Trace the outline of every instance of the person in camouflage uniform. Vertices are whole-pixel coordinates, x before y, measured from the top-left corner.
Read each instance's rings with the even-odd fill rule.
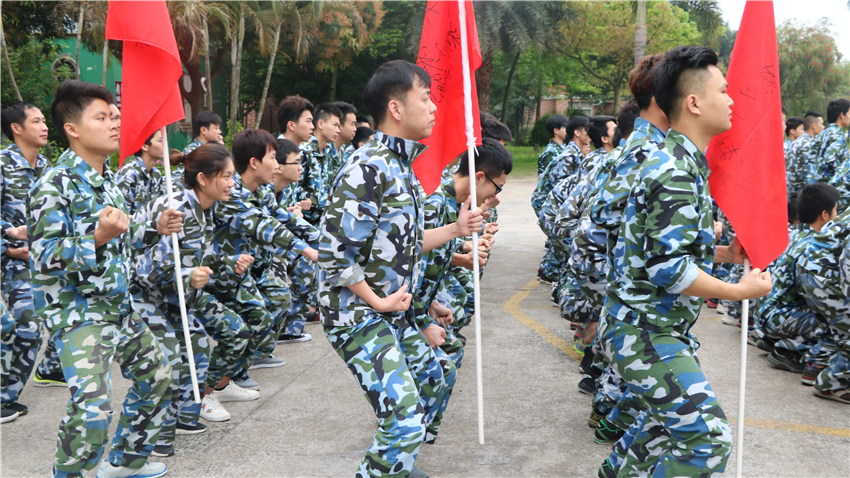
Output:
[[[565,146],[565,142],[567,134],[567,129],[568,121],[563,115],[551,115],[547,120],[546,127],[550,137],[550,141],[539,155],[538,160],[537,172],[539,180],[554,158],[558,157]]]
[[[357,109],[350,104],[342,101],[338,101],[331,104],[338,109],[341,113],[338,136],[332,142],[335,153],[332,158],[328,168],[328,179],[329,183],[333,183],[339,171],[347,161],[356,148],[353,148],[351,143],[356,133],[357,127],[356,115]]]
[[[312,205],[309,210],[304,210],[304,217],[311,225],[318,226],[322,215],[327,207],[330,184],[334,179],[330,176],[330,169],[336,155],[333,141],[339,136],[340,124],[342,113],[338,108],[330,104],[325,104],[317,106],[314,118],[314,135],[306,142],[301,145],[301,158],[304,174],[300,184],[300,195],[297,200],[310,199]]]
[[[278,123],[281,129],[278,139],[287,139],[300,146],[311,139],[315,128],[313,122],[314,107],[308,100],[299,96],[289,96],[280,102],[278,113]],[[299,181],[291,183],[278,194],[278,202],[285,207],[290,207],[298,204],[302,210],[310,209],[312,203],[309,199],[301,201],[298,199],[304,195],[300,185],[301,177]]]
[[[785,149],[787,189],[788,193],[800,192],[807,183],[808,167],[806,160],[806,155],[812,141],[819,133],[823,131],[823,119],[821,115],[811,111],[806,113],[803,124],[804,128],[804,133],[794,141]]]
[[[29,263],[30,255],[27,239],[28,193],[33,184],[51,169],[49,161],[39,153],[39,148],[46,145],[48,130],[43,113],[32,104],[18,101],[2,108],[2,131],[11,142],[7,148],[0,151],[0,232],[3,251],[0,255],[0,272],[2,287],[2,298],[8,305],[10,314],[3,316],[2,360],[8,364],[2,375],[2,408],[13,409],[21,415],[27,414],[27,407],[17,402],[33,370],[42,340],[42,325],[34,310],[32,283]]]
[[[846,130],[850,123],[850,100],[842,98],[830,101],[827,111],[827,120],[830,124],[824,131],[815,137],[806,153],[806,163],[808,167],[807,178],[808,184],[820,181],[829,182],[839,178],[838,170],[844,163],[847,158]]]
[[[461,207],[455,224],[424,231],[424,214],[418,182],[410,164],[426,148],[417,141],[430,135],[436,108],[430,100],[430,76],[420,67],[397,59],[380,66],[367,84],[364,95],[365,102],[379,129],[372,140],[358,150],[336,179],[326,216],[322,222],[319,255],[319,300],[326,337],[355,377],[380,422],[372,445],[361,462],[356,476],[427,476],[413,466],[421,444],[435,440],[434,418],[439,410],[445,410],[455,378],[450,360],[441,362],[416,322],[410,306],[412,297],[407,291],[416,287],[421,269],[419,263],[423,253],[452,240],[481,230],[480,209],[473,214]],[[428,327],[438,333],[437,337],[444,338],[444,329]]]
[[[771,349],[767,360],[775,367],[797,373],[802,373],[804,369],[803,355],[817,340],[816,332],[819,324],[825,320],[808,306],[796,273],[797,262],[806,250],[814,234],[819,233],[825,224],[835,218],[837,205],[840,195],[836,189],[824,183],[815,183],[805,187],[799,194],[797,210],[800,223],[790,234],[788,247],[771,268],[771,273],[774,279],[774,286],[769,296],[759,303],[759,316],[763,323],[764,343],[760,342],[760,347]]]
[[[656,476],[709,476],[722,473],[731,450],[731,428],[694,355],[699,343],[689,333],[706,295],[724,298],[753,298],[766,295],[770,289],[770,275],[755,269],[732,287],[710,276],[712,262],[743,262],[744,255],[736,240],[728,247],[716,247],[708,176],[710,172],[703,151],[712,137],[729,129],[732,101],[725,92],[725,82],[714,52],[706,47],[684,46],[668,51],[654,67],[653,96],[673,127],[663,142],[648,152],[637,173],[626,206],[609,273],[607,298],[604,310],[606,320],[599,332],[600,351],[621,375],[638,402],[647,408],[647,420],[631,446],[618,475],[645,474]],[[694,139],[677,130],[687,131]]]
[[[184,157],[205,143],[221,143],[221,130],[222,120],[220,116],[211,111],[201,111],[195,117],[192,122],[194,139],[184,149],[182,153]],[[174,161],[171,166],[175,168],[171,173],[172,180],[175,190],[183,189],[183,181],[184,165],[178,161]],[[158,196],[166,195],[164,179],[162,183],[162,188]]]
[[[848,361],[848,339],[850,339],[850,298],[844,294],[841,279],[840,265],[841,255],[850,240],[850,210],[844,212],[824,226],[819,233],[814,235],[803,254],[797,262],[797,273],[808,305],[824,319],[817,344],[808,351],[805,358],[807,367],[812,366],[820,370],[816,380],[814,393],[819,396],[850,404],[850,361]]]
[[[133,160],[126,163],[117,173],[118,186],[124,194],[128,209],[128,214],[132,216],[138,210],[157,197],[165,190],[163,173],[156,166],[156,162],[163,159],[161,131],[158,130],[147,139],[142,148],[135,156]]]
[[[112,416],[110,367],[114,358],[120,363],[123,375],[132,382],[124,403],[109,457],[101,465],[98,476],[159,476],[167,471],[164,464],[145,463],[152,450],[171,399],[172,370],[157,339],[135,311],[138,306],[127,292],[135,271],[130,267],[131,249],[141,248],[149,231],[167,234],[180,231],[181,217],[174,211],[166,211],[155,224],[129,224],[123,196],[114,181],[114,174],[104,165],[107,155],[118,150],[118,129],[110,114],[111,94],[101,86],[67,79],[56,91],[51,109],[54,121],[72,145],[60,157],[54,169],[38,180],[29,201],[28,227],[31,241],[31,266],[36,315],[41,317],[55,342],[71,395],[68,405],[69,414],[61,422],[52,475],[60,477],[80,477],[100,463]]]

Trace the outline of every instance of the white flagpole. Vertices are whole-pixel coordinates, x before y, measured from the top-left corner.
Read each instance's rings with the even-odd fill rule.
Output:
[[[747,365],[748,330],[749,314],[749,300],[743,300],[742,305],[741,332],[741,343],[739,388],[737,428],[736,439],[737,452],[736,455],[736,478],[742,478],[743,465],[745,406],[746,373]],[[749,259],[744,259],[743,267],[745,275],[749,273],[751,269]]]
[[[467,140],[471,203],[470,210],[474,211],[478,207],[477,202],[475,178],[476,171],[475,162],[475,143],[471,91],[471,81],[467,24],[466,19],[465,0],[458,0],[462,59],[464,97],[465,127]],[[480,295],[480,272],[478,241],[478,233],[472,233],[473,253],[474,295],[474,308],[476,351],[477,396],[479,443],[484,445],[483,398],[482,343],[481,338]]]
[[[184,293],[182,278],[182,268],[178,238],[176,233],[172,233],[171,238],[174,255],[175,269],[174,273],[175,277],[174,281],[177,285],[178,297],[186,351],[188,357],[194,397],[196,403],[201,403],[190,333],[187,315]],[[161,132],[163,151],[163,163],[164,167],[167,191],[167,200],[169,209],[174,209],[173,198],[172,180],[171,176],[169,152],[165,125],[160,130]]]

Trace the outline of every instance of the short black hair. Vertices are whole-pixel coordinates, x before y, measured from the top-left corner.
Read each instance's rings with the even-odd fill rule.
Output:
[[[371,126],[371,120],[367,116],[357,115],[356,118],[356,122],[359,123],[366,123]]]
[[[21,101],[15,101],[3,107],[0,116],[0,127],[2,127],[2,131],[9,140],[13,141],[15,140],[11,126],[13,124],[18,124],[22,128],[26,128],[27,109],[37,109],[37,107],[27,102]]]
[[[622,106],[617,116],[618,129],[622,138],[627,138],[633,133],[635,120],[639,117],[641,111],[638,102],[633,99]]]
[[[674,48],[665,53],[663,57],[653,69],[653,94],[659,107],[667,116],[669,121],[675,121],[681,112],[681,105],[686,96],[693,91],[696,86],[703,83],[708,76],[708,66],[717,66],[718,58],[715,51],[707,47],[689,45]]]
[[[419,84],[427,88],[431,88],[431,76],[421,67],[403,60],[393,60],[380,65],[369,80],[364,90],[364,102],[368,111],[373,118],[375,127],[379,127],[385,119],[389,102],[393,99],[404,100],[407,93]]]
[[[288,139],[284,138],[277,138],[277,149],[276,158],[278,163],[282,165],[285,164],[288,156],[293,153],[300,153],[300,149],[298,145],[294,142]]]
[[[152,140],[155,135],[159,130],[153,132],[142,145],[150,145],[152,144]],[[136,156],[141,157],[143,151],[144,150],[140,149],[133,155]]]
[[[312,115],[314,111],[314,107],[310,101],[305,98],[295,95],[297,96],[289,96],[283,99],[279,105],[279,109],[277,117],[278,121],[278,125],[281,131],[286,131],[288,123],[289,121],[297,123],[305,110],[309,111]]]
[[[799,221],[797,208],[797,204],[799,193],[793,193],[789,195],[787,208],[788,220],[789,224],[795,224]]]
[[[595,148],[598,149],[603,147],[603,138],[608,137],[608,131],[607,122],[612,121],[616,123],[616,119],[613,116],[599,115],[591,118],[588,130],[588,134]]]
[[[331,116],[335,116],[340,119],[341,122],[344,118],[342,111],[338,107],[331,103],[325,103],[317,106],[314,112],[313,123],[316,128],[319,120],[327,121]]]
[[[568,124],[568,120],[562,115],[557,114],[549,117],[546,122],[546,128],[551,140],[555,136],[554,131],[557,129],[566,128]]]
[[[352,140],[352,144],[357,148],[363,143],[369,140],[372,135],[374,134],[374,130],[368,127],[362,126],[356,129],[355,135]]]
[[[214,112],[205,110],[198,113],[192,121],[193,133],[193,137],[197,138],[201,133],[201,128],[204,127],[209,128],[213,124],[220,126],[222,125],[222,118]]]
[[[344,120],[347,115],[351,114],[355,115],[355,122],[357,117],[357,109],[352,105],[346,102],[340,101],[336,101],[338,102],[330,103],[334,106],[339,109],[342,115],[340,120]]]
[[[106,88],[96,84],[69,79],[64,81],[57,89],[51,107],[51,114],[54,126],[68,140],[64,125],[69,122],[78,121],[81,117],[84,110],[95,100],[100,99],[109,104],[114,104],[113,96]]]
[[[786,115],[787,117],[787,109],[783,106],[785,105],[781,105],[781,109],[782,113]]]
[[[575,115],[569,119],[566,127],[567,129],[567,140],[572,140],[574,136],[574,132],[577,130],[587,130],[590,123],[590,119],[583,115]]]
[[[797,199],[797,212],[800,222],[807,224],[813,224],[824,211],[832,212],[841,197],[840,193],[835,187],[823,182],[816,182],[806,186],[800,192]]]
[[[238,174],[244,173],[247,169],[251,158],[255,158],[261,160],[268,153],[269,149],[277,151],[278,147],[278,143],[274,136],[267,131],[260,129],[248,129],[240,132],[233,138],[232,148],[233,154],[234,166]]]
[[[492,179],[500,176],[503,174],[510,174],[513,166],[513,158],[511,153],[500,143],[496,140],[486,138],[482,140],[482,145],[476,148],[477,152],[475,162],[476,172],[481,171],[488,177]],[[468,152],[464,152],[461,156],[457,171],[462,176],[466,178],[469,174]]]
[[[786,136],[789,136],[791,131],[802,125],[804,121],[802,118],[794,116],[787,118],[786,123],[785,132]]]
[[[836,122],[841,114],[846,114],[850,109],[850,100],[844,98],[840,98],[831,101],[828,103],[827,112],[827,121],[831,124]]]
[[[803,125],[804,123],[804,130],[809,131],[812,125],[818,123],[818,119],[823,117],[822,115],[814,111],[808,111],[805,115]]]
[[[494,118],[495,119],[481,120],[481,124],[482,138],[490,138],[498,141],[502,140],[508,142],[512,140],[512,135],[509,128],[503,123]]]

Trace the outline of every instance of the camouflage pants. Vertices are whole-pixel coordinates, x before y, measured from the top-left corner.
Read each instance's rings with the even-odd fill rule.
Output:
[[[837,349],[830,355],[828,365],[819,373],[815,387],[819,391],[844,390],[850,389],[850,342],[850,334],[842,331],[833,336],[837,341]]]
[[[248,343],[252,336],[251,331],[240,316],[216,296],[204,291],[194,303],[194,314],[210,337],[215,340],[216,344],[209,356],[209,364],[206,380],[206,386],[215,387],[225,377],[232,377],[237,373],[248,368],[245,364]]]
[[[740,319],[742,316],[742,301],[737,301],[721,300],[720,302],[726,310],[726,314],[733,318]],[[743,265],[739,264],[732,264],[727,275],[723,278],[724,282],[732,284],[738,283],[743,276]],[[750,301],[750,312],[752,313],[754,309],[753,307],[753,301]]]
[[[641,410],[638,414],[633,423],[628,428],[624,428],[626,432],[614,445],[608,459],[614,470],[619,470],[628,457],[630,448],[635,441],[635,438],[640,434],[644,427],[646,421],[647,413],[645,410]],[[642,456],[648,456],[652,454],[643,449],[639,454]],[[644,477],[649,475],[640,475]],[[628,474],[623,476],[629,476]]]
[[[14,326],[14,319],[6,306],[5,301],[0,297],[0,318],[2,325],[2,338],[0,341],[4,349],[10,346],[14,338],[14,334],[12,333]],[[0,354],[0,371],[2,371],[2,375],[7,375],[11,365],[11,354],[4,354]]]
[[[53,335],[71,395],[67,407],[68,415],[61,421],[54,464],[58,477],[82,477],[84,472],[99,465],[108,438],[109,424],[113,415],[111,366],[114,358],[121,364],[122,375],[133,382],[126,396],[108,460],[112,465],[139,468],[146,462],[156,441],[171,399],[172,371],[165,352],[154,335],[137,314],[124,313],[121,323],[87,322],[71,328],[60,329]]]
[[[775,347],[797,352],[803,355],[817,340],[816,333],[820,322],[816,314],[807,307],[779,307],[771,310],[765,315],[762,329],[769,338],[777,340]]]
[[[179,318],[179,309],[176,322],[173,314],[168,312],[174,326],[176,336],[180,345],[181,355],[178,392],[173,399],[177,404],[175,415],[176,423],[192,426],[197,425],[201,410],[201,403],[195,402],[191,377],[191,370],[188,357],[182,322]],[[192,314],[188,314],[189,332],[192,346],[200,398],[204,397],[204,387],[210,363],[210,339],[200,321]]]
[[[42,339],[42,323],[34,314],[34,305],[29,266],[26,262],[4,256],[2,263],[2,294],[11,315],[4,316],[2,327],[4,336],[0,353],[9,366],[2,376],[0,387],[0,400],[4,406],[18,401],[25,385],[33,371]]]
[[[290,309],[292,296],[290,290],[290,283],[285,266],[275,257],[271,266],[267,267],[256,281],[257,286],[264,300],[265,307],[272,315],[272,325],[268,332],[268,338],[262,341],[251,362],[257,359],[269,357],[277,346],[277,341],[284,328],[284,318]]]
[[[467,269],[455,266],[450,267],[450,273],[445,279],[446,285],[446,289],[450,298],[449,302],[455,317],[454,330],[458,332],[473,321],[475,312],[474,293],[474,272]]]
[[[732,432],[724,413],[696,359],[696,343],[685,336],[678,337],[667,333],[652,333],[622,322],[611,322],[603,333],[602,352],[624,379],[637,402],[647,410],[646,424],[630,446],[628,456],[620,468],[619,476],[655,476],[659,477],[718,476],[724,471],[732,445]]]
[[[247,371],[256,359],[261,357],[264,350],[272,349],[276,345],[277,337],[272,335],[275,317],[267,308],[267,299],[252,280],[245,280],[240,285],[235,297],[228,305],[240,317],[250,333],[249,339],[240,364],[241,368],[238,368],[232,378],[243,378],[247,375]]]
[[[554,279],[558,278],[561,270],[566,263],[566,256],[562,249],[558,248],[551,240],[546,240],[545,253],[539,266],[540,270],[547,276]]]
[[[282,334],[290,335],[300,335],[305,325],[310,308],[317,306],[316,293],[317,286],[315,264],[305,257],[300,256],[287,267],[287,274],[291,279],[291,305],[284,322]]]
[[[557,301],[561,316],[568,321],[585,324],[585,323],[598,322],[599,318],[599,314],[594,308],[591,302],[582,291],[578,284],[569,267],[565,265],[559,273],[559,278],[554,291],[553,296]]]
[[[180,345],[171,322],[166,318],[162,310],[146,300],[139,294],[134,294],[134,303],[136,310],[140,317],[154,336],[165,354],[165,358],[170,367],[172,379],[169,392],[171,399],[168,406],[164,410],[162,425],[156,445],[173,445],[176,429],[175,415],[177,407],[176,399],[179,393],[181,358]]]
[[[828,366],[833,355],[837,354],[842,347],[842,341],[846,342],[847,338],[850,333],[850,299],[842,293],[838,284],[832,283],[819,276],[814,275],[802,268],[798,268],[798,276],[803,289],[803,294],[811,310],[817,313],[820,320],[817,344],[807,351],[805,359],[807,363],[824,366]]]
[[[48,338],[43,358],[37,367],[37,374],[44,376],[59,372],[62,372],[62,370],[55,344],[53,340]]]
[[[456,369],[461,367],[464,354],[464,343],[455,333],[455,329],[452,325],[444,326],[446,333],[445,341],[439,348],[452,360]]]
[[[422,443],[436,436],[439,423],[435,423],[445,409],[456,377],[456,370],[451,360],[439,349],[432,349],[421,331],[414,325],[395,326],[375,315],[369,315],[358,325],[351,327],[325,327],[325,334],[333,347],[345,362],[357,381],[381,423],[370,447],[356,472],[356,477],[389,476],[407,477],[412,469]]]

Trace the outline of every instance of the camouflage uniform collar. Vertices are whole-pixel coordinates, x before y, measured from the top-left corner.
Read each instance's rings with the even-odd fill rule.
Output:
[[[149,171],[146,164],[143,159],[139,156],[134,156],[131,164],[139,163],[135,165],[144,179],[149,179],[152,172],[155,167]]]
[[[812,139],[812,137],[809,133],[805,132],[791,143],[799,142],[803,141],[807,136],[810,139]]]
[[[656,142],[663,141],[666,136],[667,132],[663,131],[659,128],[649,121],[639,117],[635,119],[633,134],[635,132],[639,132],[646,135]]]
[[[12,161],[12,166],[16,169],[34,169],[25,158],[21,150],[16,143],[10,143],[6,149],[12,153],[10,156]],[[35,169],[40,169],[44,167],[48,164],[46,157],[39,153],[37,156]]]
[[[387,135],[380,131],[376,131],[374,137],[377,142],[382,144],[395,153],[403,160],[410,163],[423,152],[428,148],[424,145],[416,141],[399,138],[393,136]]]
[[[708,178],[711,173],[707,159],[704,154],[688,137],[681,133],[672,129],[670,129],[667,134],[666,140],[674,142],[677,145],[682,147],[695,161],[700,173],[704,178]],[[673,153],[677,158],[681,157],[680,153],[674,150]]]
[[[820,134],[825,136],[829,134],[833,134],[837,133],[841,131],[841,129],[837,124],[833,123],[830,123],[824,130],[824,131]]]
[[[571,140],[565,147],[564,149],[571,149],[574,154],[578,154],[580,155],[582,154],[581,149],[575,142]]]
[[[69,148],[65,150],[59,158],[58,163],[66,165],[72,170],[87,181],[94,187],[101,187],[105,179],[112,179],[113,174],[109,167],[108,162],[104,162],[103,171],[102,175],[96,171],[82,158]]]

